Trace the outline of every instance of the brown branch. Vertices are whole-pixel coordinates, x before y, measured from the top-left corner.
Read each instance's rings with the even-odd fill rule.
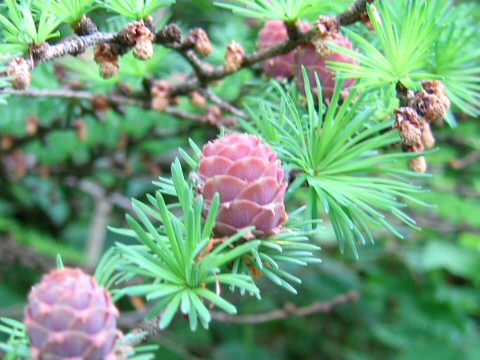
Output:
[[[227,101],[223,99],[214,93],[211,89],[207,88],[208,89],[201,89],[200,92],[206,97],[218,106],[221,110],[226,111],[241,118],[246,119],[248,118],[248,116],[245,112],[240,109],[239,109]]]
[[[329,313],[336,307],[345,303],[357,301],[360,296],[359,291],[351,291],[347,293],[339,295],[330,301],[324,302],[319,301],[307,306],[301,307],[297,307],[292,304],[287,304],[281,309],[274,310],[270,312],[251,315],[231,315],[221,312],[211,312],[212,319],[219,322],[234,324],[260,324],[285,319],[292,316],[297,316],[301,317],[321,313],[325,314]],[[160,333],[159,323],[162,317],[162,313],[150,320],[141,322],[139,326],[135,327],[131,332],[135,341],[134,346],[139,344]],[[144,313],[135,312],[133,318],[135,322],[144,317]],[[126,324],[126,322],[121,318],[120,323]]]
[[[110,104],[126,105],[135,106],[147,109],[151,108],[150,101],[117,94],[99,94],[91,92],[66,89],[30,89],[23,91],[8,89],[1,89],[0,93],[18,96],[31,97],[53,97],[70,99],[85,100],[91,101],[100,96],[106,99]],[[169,107],[163,111],[163,113],[183,119],[200,122],[204,123],[204,117],[200,115],[191,113],[174,107]]]
[[[297,307],[293,304],[287,304],[282,308],[265,313],[250,315],[231,315],[221,312],[211,312],[212,319],[222,322],[236,324],[258,324],[285,319],[292,316],[296,316],[300,317],[312,315],[317,313],[321,313],[325,314],[331,312],[336,307],[345,303],[357,301],[360,295],[357,291],[351,291],[348,293],[342,294],[331,300],[326,302],[319,301],[307,306],[301,307]]]
[[[361,20],[361,14],[365,12],[367,4],[374,2],[376,0],[357,0],[352,6],[343,13],[338,15],[336,18],[339,23],[343,26],[350,25]]]

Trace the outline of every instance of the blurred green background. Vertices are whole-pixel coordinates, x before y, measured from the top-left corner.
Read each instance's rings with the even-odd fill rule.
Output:
[[[359,248],[359,260],[340,254],[329,226],[315,241],[322,247],[321,257],[324,263],[296,271],[303,280],[296,297],[261,280],[262,300],[248,299],[236,302],[240,314],[263,313],[292,302],[298,306],[329,300],[342,293],[355,290],[361,295],[358,301],[338,306],[329,313],[302,317],[293,317],[258,325],[238,325],[213,322],[210,331],[200,329],[192,333],[183,319],[178,318],[170,328],[155,339],[161,346],[158,359],[337,359],[360,360],[367,359],[478,360],[480,356],[480,126],[478,119],[459,116],[459,128],[434,128],[439,150],[428,156],[431,176],[423,185],[432,190],[421,197],[435,208],[412,208],[411,213],[423,230],[401,229],[406,239],[399,240],[382,231],[375,234],[376,244]],[[138,108],[101,109],[87,101],[69,101],[53,99],[31,99],[11,97],[1,111],[0,136],[29,139],[26,128],[29,117],[37,117],[42,126],[54,126],[58,129],[35,139],[26,140],[20,152],[0,153],[0,316],[20,317],[29,288],[38,281],[41,273],[54,266],[54,256],[59,252],[67,264],[86,266],[92,261],[88,240],[103,200],[94,191],[107,191],[115,201],[106,218],[107,225],[124,226],[125,200],[131,197],[141,198],[152,189],[151,181],[158,175],[167,173],[178,146],[185,146],[189,136],[201,144],[216,135],[215,129]],[[100,92],[114,89],[120,83],[141,89],[141,78],[147,74],[163,77],[188,72],[188,65],[178,56],[157,46],[155,59],[144,64],[127,57],[123,60],[120,79],[105,82],[97,74],[95,65],[85,71],[85,59],[46,64],[35,69],[33,88],[55,88],[75,80]],[[244,19],[215,8],[207,1],[179,0],[169,13],[161,13],[158,20],[176,22],[185,30],[200,26],[206,28],[216,47],[209,60],[215,63],[222,63],[226,45],[233,39],[243,44],[248,52],[255,48],[259,27],[246,25]],[[261,89],[267,82],[256,68],[242,71],[224,80],[216,89],[225,98],[238,104],[245,90]],[[79,118],[87,125],[87,140],[80,139],[74,123]],[[123,299],[120,306],[127,315],[140,305]],[[103,251],[116,241],[126,240],[107,232]],[[199,111],[185,98],[180,106],[191,111]],[[111,21],[105,26],[115,30],[123,24]],[[99,23],[106,16],[99,11],[95,16]]]

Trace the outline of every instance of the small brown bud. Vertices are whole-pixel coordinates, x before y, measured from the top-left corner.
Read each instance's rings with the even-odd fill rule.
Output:
[[[26,90],[29,86],[31,82],[32,77],[29,65],[25,59],[21,58],[15,58],[10,62],[6,71],[7,75],[12,78],[12,85],[14,89],[21,90]]]
[[[76,128],[77,132],[77,136],[81,142],[86,142],[88,138],[88,127],[86,122],[82,119],[77,119],[74,124],[75,129]]]
[[[399,130],[400,135],[402,139],[403,144],[409,147],[414,146],[420,144],[422,140],[421,135],[420,123],[417,114],[414,109],[407,107],[403,107],[395,110],[396,118],[393,127]]]
[[[224,64],[225,67],[228,72],[233,72],[239,70],[244,60],[244,50],[242,46],[238,43],[233,40],[229,46],[228,46]]]
[[[446,95],[446,89],[442,81],[436,80],[428,80],[420,82],[423,88],[424,88],[426,92],[430,94],[434,94],[439,96],[444,95]]]
[[[147,40],[152,41],[154,40],[154,34],[145,25],[141,19],[140,21],[136,21],[129,24],[123,31],[123,35],[126,41],[133,47],[138,41],[143,41]]]
[[[194,28],[190,33],[186,41],[189,44],[195,47],[196,51],[203,56],[207,56],[212,53],[213,49],[211,42],[207,34],[203,29],[199,28]]]
[[[423,90],[416,93],[413,101],[416,108],[421,115],[423,115],[428,122],[443,122],[446,116],[450,103],[446,96],[438,96],[434,94],[429,94],[424,90]]]
[[[430,149],[434,147],[436,142],[429,123],[425,122],[423,125],[421,137],[422,137],[422,141],[426,149]]]
[[[416,172],[421,173],[425,173],[427,170],[427,162],[425,157],[424,156],[420,156],[409,161],[409,165],[410,169]]]
[[[201,108],[205,107],[206,103],[206,101],[205,97],[201,95],[198,91],[193,91],[191,94],[191,100],[194,105]]]
[[[97,26],[96,26],[90,18],[84,15],[80,21],[72,26],[76,34],[80,36],[89,35],[96,33],[98,30]]]
[[[339,30],[339,25],[338,21],[334,18],[329,16],[320,16],[320,18],[313,24],[317,30],[317,34],[313,40],[312,38],[312,43],[314,46],[317,53],[322,57],[329,57],[333,51],[329,47],[328,43],[340,37]]]
[[[159,111],[163,111],[167,108],[170,103],[171,93],[171,86],[169,82],[164,80],[155,81],[151,89],[151,107],[155,110]]]
[[[108,99],[105,97],[100,95],[95,97],[94,97],[91,102],[94,110],[103,112],[109,109],[110,105]]]
[[[28,135],[34,135],[37,133],[39,125],[39,120],[38,116],[34,115],[29,115],[31,116],[27,116],[26,121],[26,131]]]
[[[212,125],[217,125],[220,121],[222,117],[222,113],[219,107],[213,106],[208,109],[204,115],[204,118],[206,122]]]
[[[116,47],[112,44],[103,43],[97,45],[95,49],[94,56],[94,60],[99,64],[100,68],[100,74],[102,78],[107,79],[113,77],[118,74],[119,70],[119,65],[118,52]]]
[[[158,42],[163,43],[177,43],[181,42],[182,38],[182,32],[178,25],[174,24],[169,24],[159,31],[157,33],[156,37]]]
[[[0,138],[0,149],[4,150],[8,150],[11,149],[15,142],[15,138],[11,135],[6,135]]]
[[[134,48],[133,53],[136,58],[140,60],[144,60],[145,61],[150,59],[153,57],[154,51],[153,43],[149,40],[139,40],[136,44]]]

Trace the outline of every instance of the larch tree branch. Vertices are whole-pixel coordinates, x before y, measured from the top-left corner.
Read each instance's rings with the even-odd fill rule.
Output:
[[[329,313],[336,307],[349,302],[353,302],[358,300],[360,296],[359,291],[351,291],[347,293],[339,295],[331,300],[325,302],[319,301],[307,306],[301,307],[297,307],[292,304],[286,304],[283,308],[264,313],[249,315],[231,315],[221,312],[211,312],[212,319],[219,322],[234,324],[260,324],[285,319],[293,316],[297,316],[301,317],[316,314],[325,314]],[[150,320],[141,322],[138,326],[133,329],[130,333],[135,341],[133,345],[137,345],[160,333],[159,323],[162,317],[162,313]]]

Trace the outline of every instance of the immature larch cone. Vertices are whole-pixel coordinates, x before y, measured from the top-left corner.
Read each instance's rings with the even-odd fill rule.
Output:
[[[296,61],[295,69],[298,88],[302,94],[305,94],[304,87],[304,80],[302,72],[302,65],[306,68],[309,77],[310,85],[313,94],[316,94],[317,88],[315,77],[316,72],[321,82],[323,97],[329,102],[334,92],[335,84],[335,73],[327,67],[327,61],[345,62],[346,63],[355,64],[359,62],[339,53],[332,52],[328,57],[324,57],[319,54],[313,44],[308,44],[299,48],[295,57]],[[347,38],[340,34],[337,35],[333,41],[337,45],[342,46],[348,49],[352,49],[353,45]],[[347,89],[356,83],[356,79],[346,79],[342,88]]]
[[[425,173],[427,170],[427,162],[425,156],[420,156],[409,161],[409,165],[410,169],[416,172],[421,173]]]
[[[424,90],[416,92],[413,101],[414,105],[419,113],[429,122],[435,122],[438,126],[442,124],[447,115],[447,113],[451,106],[451,103],[446,94],[446,89],[441,81],[428,80],[421,83]]]
[[[133,52],[134,56],[140,60],[147,60],[152,58],[154,53],[153,44],[153,40],[155,39],[155,35],[148,28],[142,20],[141,21],[137,21],[130,24],[124,29],[124,37],[127,42],[134,47]]]
[[[227,52],[225,57],[224,66],[228,72],[233,72],[239,70],[244,60],[244,50],[242,46],[238,43],[233,40],[227,48]]]
[[[100,360],[104,359],[117,360],[115,353],[115,345],[120,334],[117,329],[116,322],[119,314],[111,299],[108,291],[97,284],[96,280],[79,269],[66,268],[64,269],[56,269],[45,275],[40,283],[33,287],[29,294],[27,307],[25,311],[25,323],[31,342],[31,356],[33,360],[59,360],[63,359],[78,360]]]
[[[399,130],[399,133],[402,139],[402,143],[407,146],[411,147],[419,145],[422,141],[422,137],[421,124],[418,115],[415,110],[409,107],[402,107],[395,110],[396,118],[393,127]]]
[[[287,219],[284,203],[284,197],[287,186],[280,161],[268,145],[263,143],[261,138],[246,134],[231,134],[210,142],[204,146],[199,168],[198,176],[200,185],[200,191],[209,204],[215,193],[219,192],[221,204],[215,230],[217,236],[226,236],[234,234],[239,230],[254,225],[256,229],[253,235],[257,237],[261,237],[278,232]]]
[[[111,78],[118,74],[120,68],[119,63],[119,59],[116,47],[112,44],[102,43],[96,46],[94,54],[94,60],[99,64],[100,70],[100,74],[102,78],[107,79]]]
[[[190,44],[195,47],[195,49],[200,55],[204,56],[208,56],[213,52],[213,47],[211,42],[207,34],[203,29],[199,28],[195,28],[190,32],[186,42]]]
[[[295,57],[296,49],[284,55],[279,56],[266,60],[263,64],[264,73],[269,76],[279,78],[286,78],[294,76]],[[265,23],[263,28],[259,34],[258,46],[262,50],[269,48],[288,39],[287,29],[283,21],[279,20],[273,20]],[[310,30],[310,26],[308,22],[302,22],[300,26],[302,31],[306,32],[306,31]]]
[[[26,90],[29,86],[31,82],[32,78],[30,67],[25,59],[19,57],[12,60],[9,64],[6,71],[7,75],[12,78],[12,85],[14,89],[21,90]]]

